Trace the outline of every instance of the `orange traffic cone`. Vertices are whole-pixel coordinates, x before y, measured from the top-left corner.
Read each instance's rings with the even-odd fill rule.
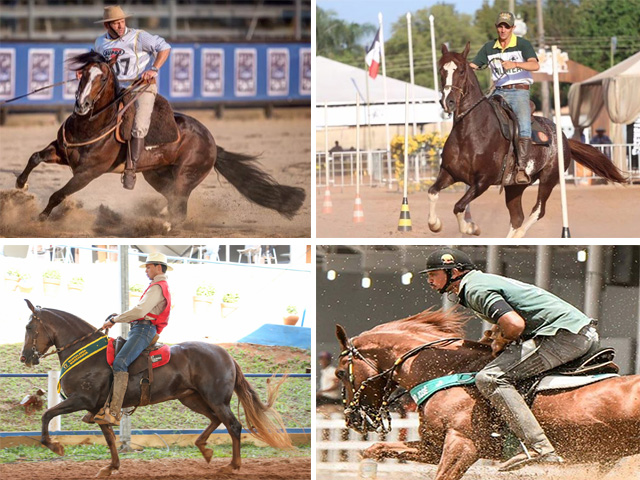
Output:
[[[360,197],[358,193],[356,196],[353,215],[353,222],[355,223],[359,223],[364,222],[364,215],[361,198]]]
[[[400,216],[398,226],[398,231],[411,231],[412,227],[409,209],[408,201],[408,197],[403,197]]]
[[[325,214],[331,214],[332,212],[332,205],[331,194],[329,189],[328,187],[325,191],[323,203],[322,213]]]

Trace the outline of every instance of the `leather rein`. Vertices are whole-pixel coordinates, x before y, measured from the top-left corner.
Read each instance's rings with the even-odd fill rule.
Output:
[[[32,313],[32,319],[37,320],[35,332],[33,336],[32,351],[34,355],[38,360],[54,354],[59,353],[72,346],[90,337],[96,333],[106,329],[102,327],[93,331],[60,348],[57,348],[53,351],[46,353],[51,347],[47,348],[46,352],[41,354],[38,350],[36,344],[39,334],[38,327],[41,326],[52,344],[52,346],[56,346],[52,338],[38,314],[42,311],[40,307],[36,307],[36,311]]]
[[[463,338],[445,338],[417,346],[396,359],[392,366],[364,380],[357,389],[355,388],[354,359],[362,360],[369,366],[377,371],[377,367],[358,350],[350,339],[346,350],[340,353],[339,358],[347,356],[348,366],[349,384],[351,388],[352,399],[347,406],[344,385],[342,394],[345,407],[345,421],[349,424],[349,415],[357,414],[362,422],[358,425],[349,425],[361,434],[371,431],[376,431],[380,433],[388,433],[391,429],[391,418],[389,407],[399,396],[393,396],[394,386],[392,379],[395,372],[405,361],[426,349],[436,346],[447,346]],[[361,404],[361,395],[368,384],[377,379],[386,377],[386,381],[379,408]]]

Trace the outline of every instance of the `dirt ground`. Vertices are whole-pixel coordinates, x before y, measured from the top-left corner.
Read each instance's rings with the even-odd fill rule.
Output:
[[[409,195],[409,208],[413,231],[399,233],[397,229],[403,193],[391,192],[383,188],[361,187],[361,196],[364,215],[364,223],[353,223],[355,188],[333,189],[331,193],[333,214],[321,214],[324,194],[324,189],[318,189],[316,196],[317,213],[317,238],[324,238],[476,238],[459,232],[453,208],[464,192],[459,183],[457,191],[446,190],[440,194],[436,209],[438,215],[443,223],[443,230],[436,234],[430,231],[427,223],[429,204],[427,193],[423,192]],[[567,185],[568,218],[571,238],[640,238],[640,209],[637,204],[640,197],[640,185],[603,185],[583,186]],[[503,193],[499,195],[497,186],[490,189],[471,203],[472,220],[481,228],[480,238],[505,238],[509,230],[509,217]],[[556,186],[547,204],[546,215],[527,232],[527,238],[560,238],[562,233],[562,219],[560,187]],[[537,186],[525,190],[523,201],[524,212],[527,216],[534,205],[537,194]]]
[[[287,458],[249,459],[245,458],[239,471],[232,473],[220,473],[220,469],[228,464],[229,459],[213,459],[209,465],[202,459],[160,459],[151,461],[129,460],[122,460],[119,472],[112,475],[111,478],[119,479],[190,480],[209,479],[224,480],[228,479],[239,480],[299,480],[311,478],[311,458]],[[0,478],[15,480],[55,480],[59,479],[70,480],[93,478],[101,468],[108,465],[106,460],[97,461],[75,462],[61,460],[48,462],[0,465]]]
[[[62,166],[41,164],[29,176],[29,191],[24,194],[14,189],[16,177],[24,169],[31,154],[46,147],[55,137],[59,126],[53,115],[10,115],[6,126],[0,127],[0,237],[252,237],[256,238],[289,237],[310,237],[310,179],[310,110],[304,109],[276,109],[272,119],[266,119],[262,111],[257,109],[226,111],[223,119],[216,119],[213,112],[204,110],[183,112],[195,117],[211,131],[217,143],[228,151],[260,156],[261,168],[270,174],[280,183],[304,188],[308,196],[298,214],[290,221],[274,211],[250,203],[221,176],[213,171],[195,190],[190,198],[187,220],[180,226],[173,225],[167,232],[166,220],[158,214],[166,205],[165,199],[139,176],[135,188],[132,192],[122,188],[119,174],[104,175],[70,197],[55,210],[47,222],[37,222],[37,215],[46,205],[50,196],[71,178],[71,169]]]

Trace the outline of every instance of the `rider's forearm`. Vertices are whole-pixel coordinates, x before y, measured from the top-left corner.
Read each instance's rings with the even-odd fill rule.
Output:
[[[527,71],[535,71],[539,70],[540,66],[538,62],[534,60],[535,61],[518,62],[514,62],[516,67]]]
[[[159,52],[158,53],[154,62],[153,65],[155,67],[159,70],[162,67],[169,57],[171,49],[167,49]]]

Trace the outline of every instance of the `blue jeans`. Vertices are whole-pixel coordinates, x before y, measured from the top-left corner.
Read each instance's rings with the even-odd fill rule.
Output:
[[[156,333],[156,326],[136,323],[132,323],[127,341],[115,358],[113,364],[113,372],[127,372],[129,366],[151,342]]]
[[[501,89],[497,89],[494,94],[502,96],[506,101],[515,113],[518,119],[519,129],[519,136],[524,137],[531,138],[531,111],[529,102],[530,100],[529,90],[523,90],[513,89],[507,90]]]

